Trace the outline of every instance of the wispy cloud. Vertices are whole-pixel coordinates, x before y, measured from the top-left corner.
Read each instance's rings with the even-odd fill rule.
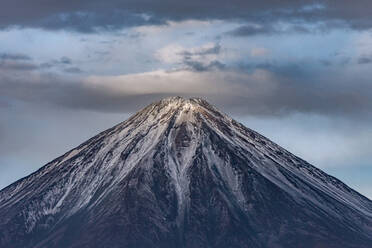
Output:
[[[179,69],[183,70],[187,69],[196,71],[200,72],[217,69],[221,69],[225,67],[224,63],[220,61],[219,56],[221,52],[221,45],[217,43],[211,43],[198,47],[186,48],[179,45],[171,45],[164,47],[160,49],[155,53],[155,57],[161,61],[165,63],[172,64],[177,67],[173,69]]]
[[[29,55],[23,54],[6,53],[0,53],[0,60],[31,60],[31,57],[27,56]]]

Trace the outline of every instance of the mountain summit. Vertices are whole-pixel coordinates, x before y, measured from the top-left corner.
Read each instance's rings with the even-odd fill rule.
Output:
[[[333,177],[325,173],[287,151],[256,132],[243,126],[203,100],[173,97],[151,104],[124,122],[101,133],[46,165],[31,175],[20,180],[0,191],[0,247],[25,248],[47,247],[74,248],[117,248],[281,248],[372,248],[372,202]]]

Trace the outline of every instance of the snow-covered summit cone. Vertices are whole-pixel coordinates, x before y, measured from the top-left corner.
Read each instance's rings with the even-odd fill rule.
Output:
[[[243,126],[201,99],[186,99],[179,97],[172,97],[153,103],[122,123],[101,133],[46,165],[31,175],[20,180],[0,191],[0,247],[24,248],[33,247],[121,247],[125,248],[144,247],[179,247],[202,248],[206,247],[303,248],[372,248],[372,202],[333,177],[312,166],[259,134]]]

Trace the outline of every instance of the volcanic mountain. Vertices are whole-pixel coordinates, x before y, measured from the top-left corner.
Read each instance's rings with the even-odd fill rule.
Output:
[[[173,97],[151,104],[124,122],[101,133],[46,165],[34,173],[14,183],[0,191],[0,248],[35,248],[39,247],[84,248],[228,248],[372,248],[372,202],[333,177],[325,173],[287,151],[256,132],[243,126],[201,99],[188,99]]]

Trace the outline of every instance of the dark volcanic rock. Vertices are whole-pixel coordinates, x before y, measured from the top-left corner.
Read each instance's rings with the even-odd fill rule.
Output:
[[[257,248],[372,248],[372,202],[337,180],[285,150],[259,134],[234,121],[203,100],[176,97],[166,99],[148,106],[126,121],[96,136],[48,164],[29,176],[20,180],[0,191],[0,248],[62,247],[81,248],[117,248],[208,248],[244,247]]]

